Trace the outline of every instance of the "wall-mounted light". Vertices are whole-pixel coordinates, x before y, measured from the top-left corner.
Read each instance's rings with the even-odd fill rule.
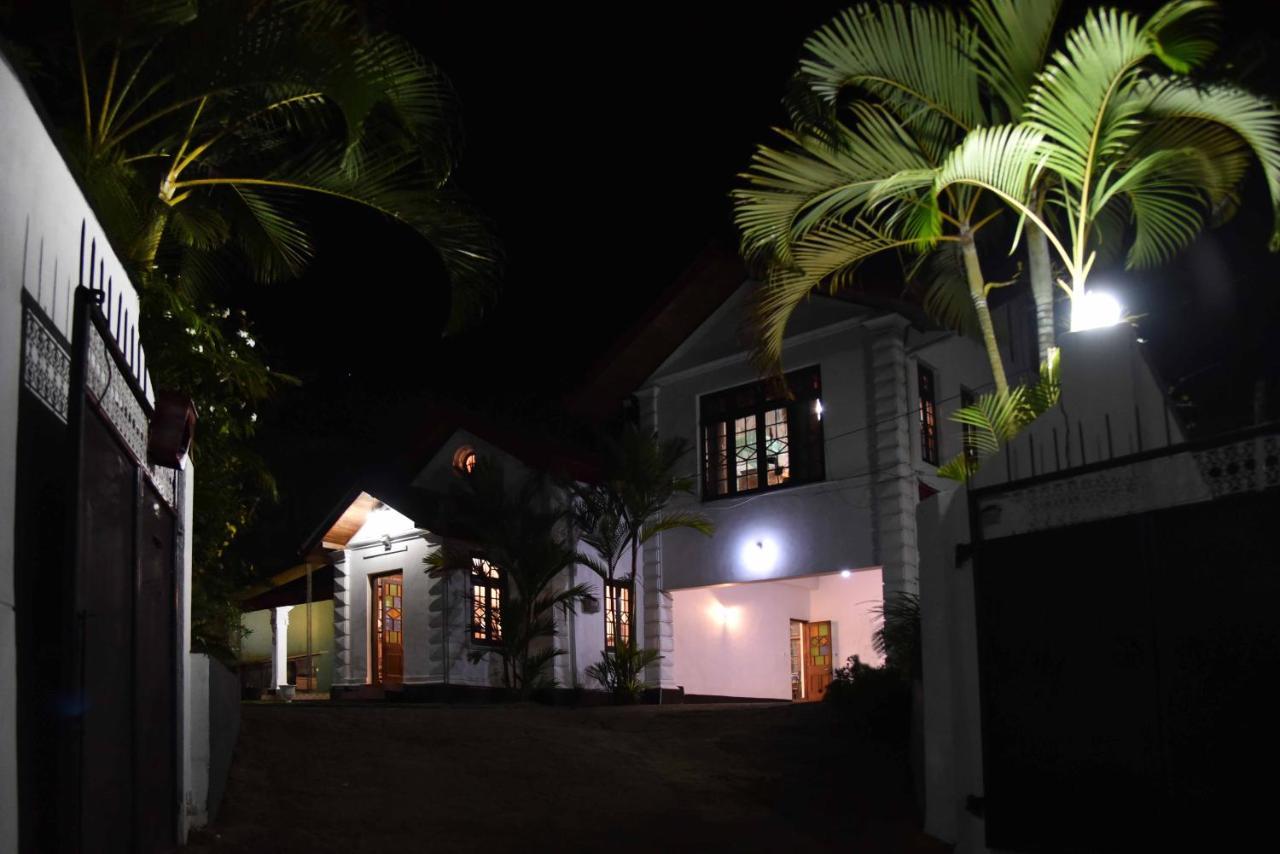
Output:
[[[767,574],[772,571],[777,561],[778,551],[776,544],[769,538],[756,538],[745,543],[740,552],[740,559],[747,570],[753,574],[758,575]]]
[[[1088,290],[1083,296],[1073,300],[1071,316],[1071,332],[1107,327],[1123,322],[1123,309],[1116,297],[1106,291]]]
[[[824,409],[821,399],[817,399],[814,403],[814,410],[816,417],[821,422]]]
[[[840,576],[845,579],[850,578],[852,574],[850,570],[846,569],[840,572]]]

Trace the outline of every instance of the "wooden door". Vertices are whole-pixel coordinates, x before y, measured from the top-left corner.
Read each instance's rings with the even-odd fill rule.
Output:
[[[374,644],[375,662],[374,683],[387,687],[400,687],[403,681],[403,573],[394,573],[375,577],[374,582]]]
[[[807,623],[807,644],[805,690],[805,699],[815,701],[823,699],[826,689],[832,680],[833,668],[832,634],[830,621]]]

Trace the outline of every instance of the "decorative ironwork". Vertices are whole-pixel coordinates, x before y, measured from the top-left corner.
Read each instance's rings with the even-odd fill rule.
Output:
[[[96,402],[138,461],[146,461],[148,420],[141,404],[131,388],[129,380],[122,376],[118,366],[95,324],[89,324],[89,341],[85,385],[85,393],[90,400]]]
[[[1280,435],[1266,434],[1196,450],[1183,450],[1089,471],[1019,488],[993,490],[978,499],[985,537],[992,538],[1083,523],[1227,497],[1231,495],[1280,487]]]
[[[1276,487],[1280,485],[1280,437],[1272,435],[1257,437],[1243,441],[1211,448],[1194,454],[1198,465],[1215,498],[1236,493]]]
[[[24,349],[23,384],[65,424],[68,418],[68,409],[71,359],[69,354],[49,325],[41,318],[40,313],[27,306],[24,310]]]

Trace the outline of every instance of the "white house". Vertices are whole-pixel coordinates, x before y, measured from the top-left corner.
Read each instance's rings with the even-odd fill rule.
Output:
[[[149,373],[136,293],[19,76],[0,54],[0,422],[0,850],[168,850],[183,839],[192,816],[202,808],[192,801],[191,744],[200,742],[205,712],[191,707],[192,660],[188,658],[193,465],[179,466],[179,454],[156,463],[156,425],[189,427],[185,405],[172,423],[159,409]]]
[[[784,351],[791,398],[760,381],[740,332],[750,285],[732,260],[719,264],[708,296],[706,268],[684,282],[605,365],[616,375],[645,364],[635,417],[663,437],[683,437],[693,450],[685,462],[700,488],[675,506],[704,513],[716,524],[714,537],[687,531],[668,532],[646,545],[636,591],[603,590],[599,577],[580,567],[562,581],[589,584],[601,605],[580,610],[564,629],[556,675],[561,686],[596,688],[584,675],[608,641],[605,616],[632,594],[640,603],[635,639],[663,654],[648,676],[649,685],[687,699],[820,700],[834,670],[852,656],[878,662],[871,639],[885,592],[919,590],[915,515],[919,497],[941,488],[936,464],[960,451],[960,432],[946,417],[970,395],[987,390],[989,370],[979,345],[949,333],[925,330],[900,313],[818,296],[797,310]],[[357,484],[305,545],[315,564],[332,563],[334,576],[335,696],[390,690],[421,694],[439,686],[484,688],[500,684],[495,662],[472,660],[488,641],[483,625],[496,583],[478,570],[472,579],[429,577],[422,560],[443,536],[432,528],[430,499],[467,474],[468,460],[493,456],[510,468],[541,465],[498,435],[460,429],[436,437],[427,452],[394,477]]]

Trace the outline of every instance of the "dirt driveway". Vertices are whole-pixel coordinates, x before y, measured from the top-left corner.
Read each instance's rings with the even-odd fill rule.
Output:
[[[192,840],[189,851],[371,852],[766,851],[933,852],[948,850],[917,832],[904,762],[887,750],[850,736],[833,709],[825,705],[681,706],[574,709],[527,705],[451,707],[394,704],[362,706],[295,704],[244,706],[242,730],[219,822]]]

